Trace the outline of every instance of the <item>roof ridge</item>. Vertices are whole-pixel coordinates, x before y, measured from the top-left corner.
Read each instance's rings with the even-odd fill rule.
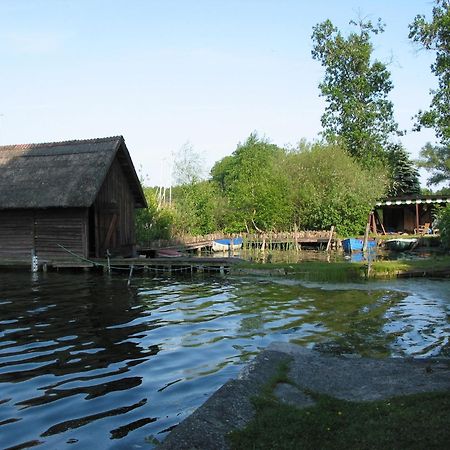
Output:
[[[80,144],[96,143],[101,142],[112,141],[120,139],[124,140],[123,135],[112,136],[99,138],[81,139],[48,142],[36,143],[16,144],[0,146],[0,150],[3,149],[22,148],[26,147],[27,149],[32,148],[48,147],[69,145]]]

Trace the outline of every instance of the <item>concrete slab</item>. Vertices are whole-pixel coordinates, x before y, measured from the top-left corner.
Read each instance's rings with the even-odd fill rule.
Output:
[[[275,388],[274,393],[280,400],[303,408],[310,406],[313,402],[306,392],[313,391],[352,401],[368,401],[421,392],[444,391],[450,390],[450,360],[443,359],[418,360],[395,358],[377,360],[373,359],[325,355],[290,343],[274,343],[256,357],[257,358],[242,370],[237,380],[230,380],[215,393],[198,409],[172,431],[157,449],[164,450],[225,450],[229,448],[226,436],[231,430],[242,428],[254,415],[251,398],[259,393],[264,385],[276,374],[279,366],[282,362],[289,361],[289,378],[293,384],[282,383]]]
[[[284,353],[293,358],[290,368],[289,377],[292,382],[304,389],[329,395],[337,398],[354,401],[364,401],[377,400],[394,396],[425,392],[450,390],[450,364],[448,359],[409,359],[397,358],[375,359],[325,355],[290,343],[274,343],[268,349]]]

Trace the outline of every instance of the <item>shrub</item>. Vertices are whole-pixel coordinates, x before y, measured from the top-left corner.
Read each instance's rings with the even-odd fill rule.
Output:
[[[450,205],[448,205],[439,212],[438,217],[438,227],[440,231],[441,238],[442,244],[445,248],[450,248]]]
[[[329,229],[332,225],[336,226],[337,232],[343,235],[349,235],[358,234],[364,231],[368,215],[379,198],[383,196],[387,183],[386,170],[381,166],[373,166],[370,170],[363,167],[342,148],[334,145],[316,144],[312,146],[303,146],[300,150],[289,155],[287,169],[290,173],[294,190],[294,199],[297,217],[297,221],[303,229]]]

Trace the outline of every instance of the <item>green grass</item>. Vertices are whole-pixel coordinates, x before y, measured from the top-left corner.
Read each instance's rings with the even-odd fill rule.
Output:
[[[239,265],[238,270],[247,270],[250,275],[255,268],[260,275],[261,271],[267,271],[268,275],[280,275],[283,273],[291,278],[296,278],[311,281],[351,281],[367,279],[367,263],[354,263],[343,261],[328,262],[322,261],[309,261],[311,262],[291,263],[273,263],[269,264],[247,263],[243,263]],[[406,260],[378,261],[371,263],[369,278],[377,279],[382,278],[394,278],[400,273],[419,270],[428,271],[446,269],[450,270],[450,256],[446,255],[434,256],[436,257]],[[278,271],[282,269],[281,273]]]
[[[428,258],[405,260],[383,261],[377,261],[372,264],[372,268],[375,278],[380,278],[386,276],[390,277],[395,276],[399,273],[402,273],[419,270],[423,271],[444,270],[450,270],[450,256],[444,255]]]
[[[450,441],[450,393],[430,393],[399,397],[377,402],[349,402],[322,395],[316,395],[317,404],[312,407],[300,409],[280,403],[266,392],[254,400],[256,415],[253,421],[248,424],[246,428],[229,434],[233,450],[266,449],[441,449],[447,448]]]
[[[343,261],[329,263],[321,261],[310,261],[312,262],[290,263],[269,263],[265,264],[257,263],[242,263],[236,268],[240,271],[247,271],[250,276],[255,269],[257,275],[261,275],[261,272],[267,271],[267,274],[271,276],[275,275],[282,276],[286,275],[292,278],[297,278],[310,281],[344,281],[364,278],[364,268],[362,264],[353,264]]]

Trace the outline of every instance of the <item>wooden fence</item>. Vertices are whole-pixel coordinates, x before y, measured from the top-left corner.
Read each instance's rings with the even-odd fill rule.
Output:
[[[329,231],[306,231],[284,232],[250,233],[229,234],[223,233],[215,233],[206,235],[192,236],[189,235],[179,236],[171,240],[157,240],[150,243],[149,248],[157,249],[162,248],[193,247],[199,247],[211,245],[214,240],[218,239],[242,237],[246,248],[263,248],[296,249],[306,245],[324,245],[328,248],[335,245],[336,241],[336,236],[333,228]]]

